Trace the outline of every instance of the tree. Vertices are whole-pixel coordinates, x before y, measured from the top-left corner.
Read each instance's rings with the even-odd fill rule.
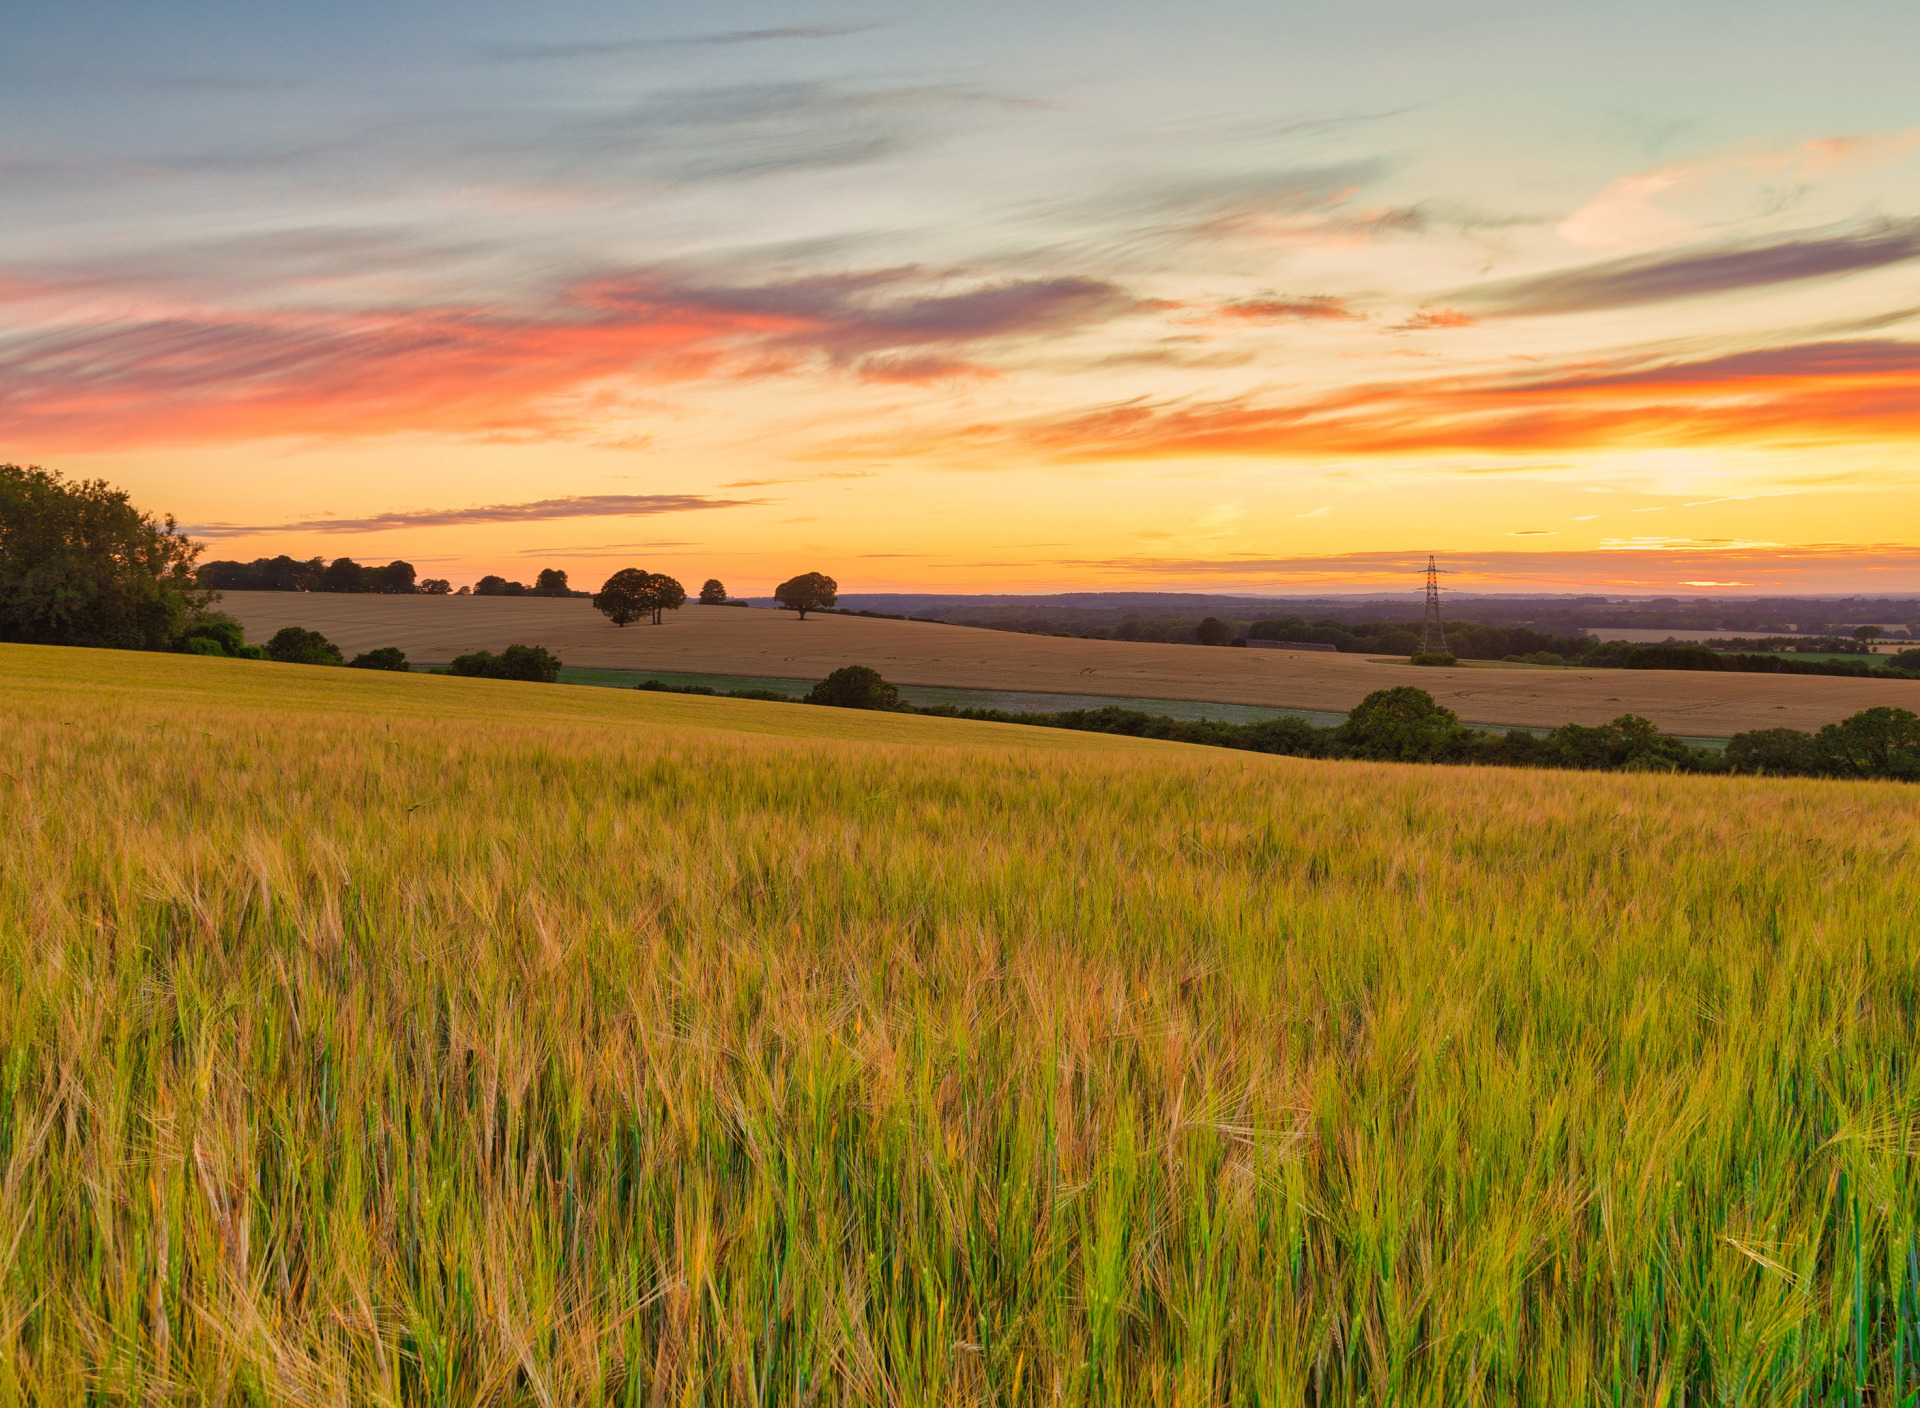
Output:
[[[411,667],[404,653],[398,647],[382,647],[358,655],[348,662],[349,668],[402,672],[409,672]]]
[[[352,558],[340,557],[332,561],[324,570],[315,586],[315,590],[332,593],[357,593],[364,590],[366,570]]]
[[[181,641],[181,648],[191,653],[221,655],[231,657],[239,657],[245,649],[243,626],[236,620],[222,613],[205,613],[186,629]]]
[[[836,670],[814,686],[805,697],[806,702],[845,708],[880,710],[899,710],[903,706],[897,688],[872,669],[864,666],[847,666]]]
[[[1727,765],[1735,772],[1787,776],[1815,775],[1820,771],[1820,753],[1811,734],[1788,728],[1775,728],[1736,734],[1731,738],[1725,751]]]
[[[1882,637],[1884,633],[1882,627],[1875,625],[1862,625],[1856,627],[1852,633],[1852,639],[1870,644]]]
[[[647,589],[654,625],[661,624],[662,613],[666,610],[678,610],[686,603],[687,595],[681,583],[669,576],[655,573],[647,575]]]
[[[445,596],[451,594],[452,590],[450,582],[446,579],[424,579],[418,585],[418,590],[421,594]]]
[[[570,595],[567,573],[563,570],[550,568],[539,571],[534,590],[545,594],[564,597]]]
[[[201,587],[213,590],[307,591],[312,589],[326,568],[323,558],[296,560],[283,554],[273,558],[259,558],[247,563],[229,560],[202,563],[196,570],[196,580]]]
[[[498,657],[489,651],[480,651],[456,657],[451,666],[451,673],[462,676],[554,683],[563,662],[544,648],[517,644],[508,646]]]
[[[1224,622],[1215,617],[1210,616],[1203,619],[1196,629],[1196,638],[1201,645],[1210,646],[1224,646],[1232,639],[1232,629]]]
[[[1825,770],[1842,777],[1886,778],[1920,781],[1920,715],[1904,709],[1882,706],[1864,710],[1836,724],[1825,725],[1814,738]]]
[[[726,590],[721,580],[709,578],[702,584],[697,601],[702,605],[723,604],[728,600]]]
[[[386,594],[414,594],[416,590],[416,571],[412,564],[397,560],[382,568],[366,568],[363,573],[363,589]]]
[[[1584,770],[1672,771],[1688,767],[1693,760],[1689,748],[1679,739],[1659,733],[1657,726],[1643,717],[1627,714],[1601,726],[1564,725],[1552,731],[1544,741],[1543,755],[1553,766]]]
[[[834,607],[837,597],[837,584],[832,578],[816,572],[809,572],[792,578],[776,587],[774,596],[783,608],[797,612],[802,621],[808,611]]]
[[[1409,685],[1374,692],[1365,697],[1336,731],[1336,739],[1352,757],[1383,761],[1437,761],[1460,748],[1467,736],[1455,713],[1439,705],[1427,692]]]
[[[591,604],[609,618],[616,626],[623,627],[639,619],[653,609],[649,574],[638,568],[626,568],[615,572],[591,598]]]
[[[281,628],[267,643],[267,654],[270,659],[283,663],[338,666],[345,663],[343,653],[321,633],[294,626]]]
[[[202,548],[181,534],[171,515],[159,521],[132,506],[128,494],[101,481],[66,480],[55,471],[0,463],[0,641],[155,650],[171,649],[212,598],[194,581],[193,566]]]

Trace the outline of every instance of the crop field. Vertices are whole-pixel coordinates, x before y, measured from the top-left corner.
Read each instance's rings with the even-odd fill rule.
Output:
[[[0,1402],[432,1404],[1901,1405],[1920,1390],[1919,792],[1890,784],[1501,771],[1301,761],[1080,734],[779,704],[195,658],[5,646],[0,667]]]
[[[1880,704],[1920,711],[1920,681],[1642,671],[1508,668],[1446,670],[1382,663],[1357,654],[1217,649],[1172,644],[1052,638],[931,623],[823,615],[800,620],[780,610],[688,606],[661,625],[615,628],[583,599],[481,598],[233,592],[220,603],[258,642],[286,624],[320,630],[350,654],[393,644],[421,663],[442,664],[461,653],[519,642],[551,648],[570,666],[816,680],[844,664],[866,664],[897,684],[1114,697],[1211,701],[1343,715],[1373,690],[1404,684],[1418,685],[1470,723],[1551,728],[1568,722],[1597,725],[1632,711],[1683,737],[1723,738],[1752,729],[1784,727],[1810,731]]]

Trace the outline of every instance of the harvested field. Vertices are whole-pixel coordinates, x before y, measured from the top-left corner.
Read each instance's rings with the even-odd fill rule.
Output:
[[[688,606],[659,626],[613,627],[583,599],[416,597],[234,592],[221,603],[257,642],[287,624],[319,629],[349,653],[395,644],[418,663],[444,663],[460,653],[521,643],[547,646],[573,666],[817,679],[843,664],[867,664],[897,683],[1145,698],[1189,699],[1332,712],[1345,712],[1373,689],[1414,683],[1472,723],[1550,727],[1565,723],[1598,724],[1631,711],[1666,730],[1691,737],[1721,737],[1769,726],[1812,730],[1878,704],[1920,710],[1920,681],[1643,671],[1429,669],[1331,653],[1218,649],[1154,643],[1061,639],[931,623],[815,615],[804,621],[775,610]]]

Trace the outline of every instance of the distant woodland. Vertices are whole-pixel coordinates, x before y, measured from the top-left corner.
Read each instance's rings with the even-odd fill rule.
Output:
[[[566,571],[551,568],[541,570],[532,586],[495,575],[484,576],[471,587],[453,588],[447,579],[419,578],[413,565],[399,559],[384,566],[363,565],[348,557],[335,558],[331,563],[320,557],[302,560],[283,555],[244,562],[225,560],[208,562],[197,568],[196,583],[203,589],[338,593],[573,597],[586,597],[590,593],[570,589]]]

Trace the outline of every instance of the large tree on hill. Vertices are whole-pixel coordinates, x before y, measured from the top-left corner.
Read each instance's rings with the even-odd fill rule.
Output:
[[[802,621],[808,611],[833,607],[837,599],[837,583],[832,578],[818,572],[809,572],[792,578],[776,587],[774,596],[783,608],[797,612]]]
[[[555,596],[569,596],[571,591],[568,581],[568,575],[564,570],[548,568],[540,571],[536,580],[534,591]]]
[[[698,598],[699,604],[724,604],[727,600],[727,592],[722,582],[718,579],[707,579],[701,587]]]
[[[661,624],[663,610],[679,610],[687,602],[687,594],[682,584],[667,574],[648,574],[647,579],[654,625]]]
[[[195,584],[192,568],[202,548],[183,536],[171,515],[159,521],[131,505],[128,494],[101,481],[65,480],[60,474],[37,467],[0,464],[0,641],[157,650],[172,649],[212,598]]]
[[[591,598],[591,604],[621,628],[639,619],[652,610],[648,573],[638,568],[625,568],[615,572]]]
[[[678,610],[688,598],[682,584],[666,574],[651,573],[639,568],[627,568],[616,572],[591,599],[594,606],[621,627],[650,614],[653,624],[660,624],[662,613],[667,610]]]

